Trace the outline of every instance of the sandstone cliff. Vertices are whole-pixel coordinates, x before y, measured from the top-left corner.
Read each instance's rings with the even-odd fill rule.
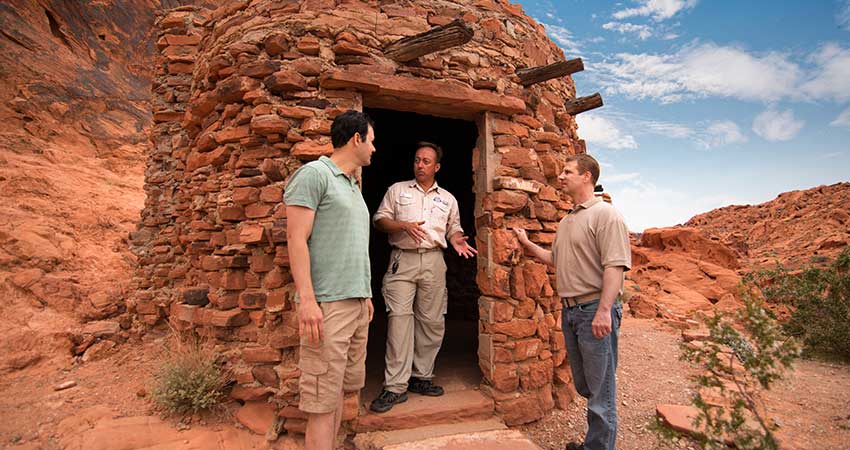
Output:
[[[142,0],[83,2],[56,0],[14,0],[0,4],[0,189],[5,200],[0,205],[0,288],[5,301],[0,302],[0,353],[10,358],[9,365],[0,360],[0,372],[6,365],[21,366],[38,360],[49,343],[40,337],[64,331],[81,320],[104,318],[119,313],[134,258],[123,241],[138,219],[143,202],[144,150],[148,144],[146,129],[150,121],[150,68],[154,46],[149,34],[159,9],[180,6],[180,0]]]
[[[850,243],[850,182],[779,194],[773,201],[757,205],[735,205],[717,209],[694,217],[683,226],[648,230],[633,242],[633,269],[630,274],[633,291],[638,292],[630,301],[634,314],[645,317],[661,316],[687,327],[686,319],[695,312],[713,309],[735,309],[740,302],[736,297],[740,275],[749,271],[776,267],[777,263],[794,268],[826,264]]]
[[[831,259],[850,243],[850,182],[842,183],[783,193],[773,200],[759,205],[731,206],[718,209],[693,217],[686,225],[700,229],[705,235],[719,240],[739,252],[748,267],[772,268],[777,263],[795,267],[811,264],[821,264]]]

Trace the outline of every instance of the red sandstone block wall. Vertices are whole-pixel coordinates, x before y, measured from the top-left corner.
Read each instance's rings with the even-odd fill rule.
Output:
[[[511,425],[538,419],[555,405],[564,407],[572,398],[553,275],[545,266],[524,257],[510,228],[519,226],[529,230],[532,241],[550,245],[558,222],[571,202],[554,187],[565,155],[585,151],[572,117],[560,110],[576,93],[569,76],[522,88],[514,72],[517,68],[549,64],[565,56],[519,8],[501,1],[389,3],[261,0],[228,2],[215,11],[179,8],[159,19],[157,46],[160,52],[153,89],[153,125],[145,181],[147,199],[138,231],[132,235],[139,259],[131,310],[141,322],[152,325],[166,318],[176,327],[216,338],[222,344],[238,383],[230,396],[248,402],[271,402],[293,431],[303,427],[303,417],[296,412],[298,332],[285,235],[286,223],[282,194],[287,178],[306,161],[331,152],[330,123],[339,112],[389,101],[374,91],[393,93],[388,104],[425,113],[468,114],[479,122],[480,143],[474,154],[479,290],[479,365],[483,371],[482,390],[495,399],[497,411]],[[407,64],[385,58],[381,48],[402,37],[416,34],[460,17],[474,29],[474,39],[463,46],[427,55]],[[384,81],[376,88],[328,87],[331,73],[380,75]],[[446,105],[437,97],[455,92],[470,99],[485,98],[499,108],[526,105],[515,114],[478,111],[475,100]],[[405,87],[410,79],[421,80],[422,91],[412,92]],[[348,398],[347,418],[356,416],[357,399]]]

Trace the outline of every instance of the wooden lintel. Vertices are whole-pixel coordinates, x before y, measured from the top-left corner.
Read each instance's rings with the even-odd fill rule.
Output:
[[[352,89],[361,93],[365,101],[374,107],[384,107],[396,110],[412,111],[446,117],[469,118],[486,111],[491,111],[507,115],[522,113],[526,111],[526,103],[520,98],[487,91],[477,90],[458,82],[441,80],[432,80],[403,76],[381,74],[366,70],[355,70],[349,69],[326,71],[319,79],[320,86],[325,89]]]
[[[390,44],[384,48],[384,55],[398,62],[407,62],[424,55],[462,45],[470,41],[473,36],[473,30],[461,20],[455,20],[445,25],[436,27],[414,36],[403,38]]]
[[[585,70],[584,69],[582,58],[577,58],[566,61],[558,62],[545,66],[541,66],[529,68],[518,69],[516,73],[520,79],[520,84],[526,86],[578,72]]]
[[[602,96],[598,93],[588,96],[580,97],[568,102],[565,105],[565,112],[574,116],[580,113],[594,109],[603,106]]]

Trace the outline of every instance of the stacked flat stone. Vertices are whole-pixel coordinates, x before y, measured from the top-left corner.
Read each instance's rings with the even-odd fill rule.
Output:
[[[475,176],[479,303],[479,364],[483,372],[482,391],[494,398],[497,412],[509,425],[537,420],[556,405],[564,408],[572,398],[553,272],[524,256],[510,228],[525,227],[533,241],[548,246],[570,202],[555,186],[565,155],[585,151],[572,116],[563,112],[564,103],[576,97],[572,79],[565,77],[523,87],[515,73],[518,68],[539,66],[565,60],[562,51],[546,37],[543,27],[523,14],[521,7],[499,0],[455,1],[441,0],[411,1],[229,1],[214,11],[179,7],[157,21],[159,57],[154,84],[152,142],[145,179],[147,198],[139,230],[132,236],[139,255],[135,294],[130,307],[140,321],[152,325],[165,318],[179,330],[191,329],[221,342],[238,382],[230,395],[246,402],[272,402],[290,430],[302,428],[304,419],[297,410],[298,330],[286,242],[286,218],[281,196],[289,176],[305,162],[331,153],[330,124],[344,110],[380,107],[469,119],[478,123],[479,143],[472,156]],[[475,31],[470,43],[399,64],[381,53],[388,44],[460,18]],[[357,417],[357,398],[346,399],[346,419]]]

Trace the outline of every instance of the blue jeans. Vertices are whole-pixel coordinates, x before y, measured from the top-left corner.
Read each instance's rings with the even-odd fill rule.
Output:
[[[587,417],[588,429],[584,443],[585,450],[616,450],[617,418],[616,387],[615,374],[618,355],[618,335],[622,314],[622,306],[618,300],[611,309],[612,332],[600,340],[593,336],[591,324],[598,307],[598,301],[562,309],[562,327],[565,338],[567,353],[575,387],[578,393],[587,399]]]

